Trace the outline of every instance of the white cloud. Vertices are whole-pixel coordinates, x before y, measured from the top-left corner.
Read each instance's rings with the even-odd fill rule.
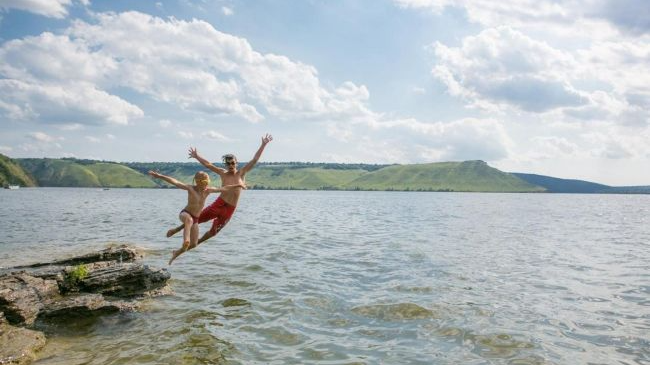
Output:
[[[95,14],[95,23],[74,21],[72,26],[60,35],[48,33],[7,42],[0,47],[0,76],[5,77],[0,84],[0,112],[12,119],[64,124],[128,124],[130,120],[143,116],[144,112],[137,106],[115,94],[112,89],[127,88],[182,109],[194,112],[237,116],[252,122],[259,122],[269,116],[287,120],[357,120],[377,117],[367,106],[369,92],[365,86],[346,82],[335,88],[322,87],[315,68],[283,56],[256,52],[246,40],[216,30],[209,23],[198,20],[183,21],[172,18],[167,20],[136,12]]]
[[[172,124],[173,123],[169,120],[165,119],[159,121],[159,125],[163,128],[169,128]]]
[[[177,132],[180,137],[184,139],[193,139],[194,137],[193,133],[191,132],[179,131]]]
[[[394,0],[397,5],[407,8],[426,9],[440,15],[447,8],[459,8],[465,10],[470,21],[489,27],[493,27],[505,24],[520,27],[536,27],[540,29],[551,27],[570,27],[577,24],[584,26],[589,22],[607,22],[623,31],[638,35],[650,31],[650,3],[645,0],[566,0],[562,1],[550,0],[512,0],[505,2],[501,2],[489,0]]]
[[[110,140],[112,140],[116,139],[116,136],[112,134],[108,133],[110,134],[106,134],[106,138]]]
[[[13,150],[13,148],[9,146],[6,146],[0,145],[0,151],[5,153],[12,152]]]
[[[0,79],[0,98],[13,107],[6,114],[8,118],[21,120],[36,119],[49,123],[74,124],[101,124],[105,123],[126,125],[131,118],[143,116],[142,110],[137,107],[118,97],[96,88],[92,84],[86,83],[58,84],[30,83],[13,79]],[[0,109],[8,110],[0,105]]]
[[[439,43],[434,46],[438,62],[432,71],[433,75],[447,85],[450,94],[465,99],[471,106],[494,110],[509,106],[531,112],[545,112],[559,107],[584,105],[588,100],[564,80],[568,77],[567,71],[574,69],[576,62],[570,54],[554,49],[545,43],[536,41],[517,31],[507,27],[486,30],[474,37],[466,37],[459,48],[451,48]]]
[[[98,138],[93,136],[85,136],[86,140],[87,140],[92,143],[99,143],[102,141]]]
[[[223,6],[221,9],[223,14],[227,16],[230,16],[234,14],[234,13],[233,9],[229,7]]]
[[[358,99],[359,95],[349,95],[321,88],[315,68],[291,60],[286,57],[255,52],[246,40],[216,30],[208,23],[197,20],[190,21],[166,20],[135,12],[117,14],[111,13],[98,14],[96,25],[77,21],[67,32],[69,39],[54,39],[79,55],[75,66],[58,65],[58,69],[36,64],[27,70],[30,76],[39,73],[47,77],[53,75],[67,75],[89,62],[98,67],[82,67],[78,77],[106,86],[123,86],[151,96],[157,100],[178,105],[183,109],[208,113],[235,115],[254,122],[264,119],[263,112],[286,119],[298,117],[328,118],[341,112],[340,108],[361,109],[365,99]],[[17,64],[4,73],[19,74]],[[350,89],[345,83],[341,88]],[[352,88],[364,89],[353,84]]]
[[[69,131],[80,130],[84,128],[85,127],[81,124],[77,123],[72,123],[70,124],[63,124],[58,126],[59,129],[65,131]]]
[[[5,9],[18,9],[49,17],[58,18],[62,18],[66,17],[68,13],[66,8],[71,5],[72,1],[70,0],[0,0],[0,8]]]
[[[351,124],[331,126],[327,131],[328,135],[347,145],[356,145],[353,161],[366,161],[376,163],[416,163],[455,160],[480,160],[493,161],[509,158],[513,142],[501,121],[492,119],[465,118],[449,122],[437,122],[427,123],[413,119],[404,119],[363,121]],[[338,161],[344,160],[340,153],[330,155]]]
[[[202,136],[205,138],[223,142],[231,140],[229,138],[218,132],[210,130],[202,133]]]
[[[32,132],[27,135],[32,139],[41,142],[52,142],[58,139],[59,138],[54,137],[42,132]]]

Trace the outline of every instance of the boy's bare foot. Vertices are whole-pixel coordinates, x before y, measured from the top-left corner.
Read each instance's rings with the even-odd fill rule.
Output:
[[[167,239],[168,238],[173,236],[176,232],[176,231],[173,227],[173,229],[168,230],[166,234]]]

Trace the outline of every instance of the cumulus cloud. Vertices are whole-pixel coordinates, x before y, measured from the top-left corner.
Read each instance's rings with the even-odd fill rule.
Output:
[[[67,7],[71,5],[72,1],[70,0],[0,0],[0,8],[4,10],[13,9],[17,9],[30,12],[48,17],[59,18],[63,18],[67,16]]]
[[[137,107],[118,97],[98,89],[94,85],[87,83],[53,84],[39,83],[33,83],[12,79],[0,79],[0,98],[4,101],[0,105],[0,109],[4,109],[7,118],[20,120],[35,119],[50,123],[75,124],[100,124],[105,123],[126,125],[130,118],[142,116],[144,112]]]
[[[140,109],[119,97],[112,90],[119,88],[127,88],[155,99],[194,112],[237,116],[252,122],[259,122],[269,115],[284,119],[304,119],[331,120],[345,116],[371,113],[367,108],[368,90],[364,87],[347,82],[334,89],[321,86],[316,68],[279,55],[256,52],[245,39],[218,31],[208,23],[200,20],[184,21],[172,18],[167,20],[136,12],[95,14],[95,22],[76,21],[61,35],[48,33],[7,42],[0,49],[0,75],[8,82],[32,90],[18,95],[5,87],[4,94],[10,96],[0,106],[0,110],[15,119],[34,118],[45,120],[62,119],[58,112],[55,119],[45,108],[37,108],[33,98],[45,99],[49,104],[58,105],[61,92],[67,93],[77,111],[85,111],[85,117],[95,117],[95,123],[103,122],[125,124],[131,119],[144,115]],[[87,98],[82,93],[93,93],[94,103],[87,104]],[[101,105],[111,106],[102,109]]]
[[[572,56],[553,48],[542,42],[536,41],[509,27],[501,27],[493,29],[488,29],[473,37],[466,37],[460,47],[452,48],[436,42],[434,49],[438,62],[432,71],[433,75],[447,85],[450,94],[463,98],[474,106],[496,109],[501,105],[513,106],[529,112],[544,112],[555,108],[567,106],[578,106],[586,103],[587,99],[565,81],[567,71],[574,68],[576,63]]]

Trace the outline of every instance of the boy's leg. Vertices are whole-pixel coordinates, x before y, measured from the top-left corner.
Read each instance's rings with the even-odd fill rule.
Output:
[[[199,230],[198,222],[197,222],[192,225],[190,235],[190,244],[188,250],[189,250],[196,247],[197,245]]]
[[[191,230],[193,223],[193,219],[188,213],[183,211],[179,215],[179,219],[184,222],[183,229],[184,229],[183,236],[183,242],[182,246],[179,250],[175,250],[172,252],[172,256],[167,265],[171,265],[174,260],[183,253],[187,251],[190,245],[190,238]]]

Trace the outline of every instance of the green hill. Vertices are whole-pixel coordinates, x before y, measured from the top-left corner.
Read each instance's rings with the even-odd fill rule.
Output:
[[[482,161],[465,161],[463,162],[449,162],[422,164],[389,166],[363,175],[356,179],[344,185],[347,189],[376,190],[444,191],[491,192],[545,192],[544,188],[528,183],[512,175],[491,167]]]
[[[507,173],[491,167],[483,161],[465,161],[402,165],[316,163],[289,162],[285,163],[260,163],[247,176],[247,184],[254,189],[352,190],[495,192],[564,192],[587,193],[650,193],[650,186],[615,187],[584,181],[553,178],[546,176],[529,174]],[[197,162],[141,162],[119,163],[92,160],[32,158],[12,160],[0,154],[0,182],[6,185],[8,175],[17,176],[20,167],[25,170],[23,180],[31,178],[31,183],[24,186],[106,187],[170,187],[165,182],[147,176],[148,170],[155,170],[190,184],[196,171],[209,171]],[[217,174],[211,173],[214,185],[219,184]],[[245,166],[242,161],[238,168]],[[5,172],[12,168],[10,175]]]
[[[57,187],[154,187],[157,185],[148,177],[143,175],[138,172],[123,165],[113,163],[93,162],[89,163],[85,160],[65,159],[36,159],[30,158],[17,160],[23,168],[32,174],[40,186]]]
[[[354,180],[368,172],[362,169],[325,169],[321,167],[293,168],[281,165],[274,165],[272,166],[259,166],[252,170],[247,176],[247,184],[253,188],[264,189],[306,189],[310,190],[319,189],[343,189],[346,182]]]
[[[0,154],[0,185],[4,187],[10,185],[18,185],[24,187],[32,187],[37,185],[36,182],[30,174],[23,169],[17,162],[4,155]]]

